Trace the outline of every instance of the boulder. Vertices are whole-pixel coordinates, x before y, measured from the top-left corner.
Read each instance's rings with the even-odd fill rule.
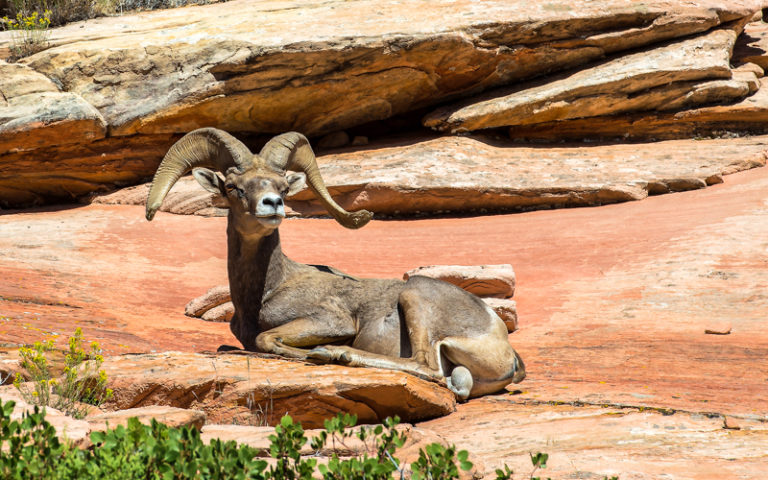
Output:
[[[511,138],[538,141],[580,141],[585,139],[602,140],[641,141],[716,137],[727,138],[768,133],[768,81],[765,77],[756,80],[758,88],[755,93],[733,104],[708,106],[673,112],[650,112],[622,115],[601,116],[581,119],[572,119],[511,127],[509,131]],[[752,64],[745,64],[734,71],[734,75],[750,76],[755,75]]]
[[[758,65],[764,69],[768,68],[768,24],[761,22],[754,22],[746,25],[742,34],[737,40],[734,49],[732,57],[734,64],[738,65],[744,63],[753,63]]]
[[[0,155],[10,151],[28,151],[53,145],[70,144],[87,144],[106,136],[106,123],[99,112],[79,95],[71,92],[61,91],[51,80],[27,66],[19,64],[10,64],[0,60]]]
[[[621,145],[565,145],[559,144],[527,146],[489,136],[444,137],[421,141],[403,141],[392,145],[323,157],[320,168],[331,193],[339,204],[348,210],[367,209],[381,215],[403,215],[504,212],[559,207],[589,206],[644,199],[650,194],[696,189],[722,181],[722,175],[764,165],[767,137],[702,140],[682,140]],[[322,215],[326,212],[307,189],[288,199],[293,209],[304,215]]]
[[[399,372],[376,369],[363,370],[335,365],[313,365],[270,356],[251,354],[204,354],[168,352],[155,354],[127,355],[106,358],[102,367],[115,394],[105,407],[116,410],[154,405],[162,405],[204,411],[211,423],[236,422],[243,424],[274,424],[286,412],[308,428],[322,427],[324,420],[340,412],[356,413],[361,423],[379,422],[388,416],[398,415],[405,421],[415,421],[447,414],[455,409],[455,398],[452,392],[442,386]]]
[[[189,426],[201,429],[205,423],[206,417],[204,411],[185,409],[168,406],[153,405],[143,407],[120,410],[96,414],[87,416],[85,420],[89,423],[91,431],[104,431],[108,429],[113,429],[119,425],[126,426],[129,418],[135,417],[142,423],[148,425],[154,420],[172,427],[178,427]]]
[[[476,266],[442,265],[424,266],[408,271],[402,276],[405,281],[415,275],[424,276],[448,282],[480,297],[487,297],[503,299],[510,298],[514,295],[515,281],[515,275],[512,266],[508,264],[501,265],[482,265]]]
[[[351,18],[346,4],[340,0],[311,5],[293,3],[279,4],[238,0],[209,7],[195,7],[89,22],[88,30],[72,24],[51,33],[52,47],[22,61],[83,97],[103,114],[114,136],[141,133],[178,133],[213,124],[230,131],[281,132],[294,129],[314,136],[398,114],[448,97],[470,93],[596,60],[607,54],[705,31],[723,23],[748,19],[762,6],[756,0],[734,0],[726,5],[713,0],[698,0],[682,6],[668,0],[655,0],[637,9],[622,2],[566,3],[484,0],[480,9],[470,0],[446,4],[419,0],[367,0],[357,5]],[[313,28],[305,28],[310,16]]]
[[[765,153],[768,137],[652,142],[628,145],[597,145],[591,146],[558,144],[527,146],[488,135],[419,139],[407,138],[370,145],[363,150],[339,152],[319,157],[318,162],[326,184],[336,201],[348,210],[367,209],[379,215],[408,216],[428,214],[507,212],[546,208],[588,206],[644,199],[650,195],[701,188],[722,181],[722,176],[765,164]],[[163,208],[185,213],[224,215],[226,209],[212,211],[206,206],[214,203],[213,195],[199,187],[193,179],[181,178],[181,191],[191,193],[187,206],[202,205],[202,209],[176,209],[180,202],[168,200]],[[328,214],[307,188],[288,199],[292,215],[315,216]],[[129,203],[143,206],[146,193],[125,195],[117,193],[95,198],[94,204]],[[148,191],[148,184],[129,191]],[[746,100],[764,96],[766,89]],[[755,108],[754,121],[762,114]],[[173,199],[175,187],[168,196]],[[730,113],[718,116],[725,119]]]
[[[729,63],[731,52],[740,29],[736,26],[719,29],[691,38],[616,58],[551,79],[547,78],[506,91],[499,91],[455,105],[445,106],[427,115],[423,121],[424,125],[440,131],[463,132],[496,127],[527,125],[566,119],[654,110],[678,110],[706,103],[726,102],[742,98],[750,93],[749,79],[733,78]]]
[[[190,301],[185,308],[185,314],[188,316],[199,317],[211,309],[226,303],[231,303],[231,299],[229,287],[228,285],[216,285],[218,286],[211,287],[205,294]]]

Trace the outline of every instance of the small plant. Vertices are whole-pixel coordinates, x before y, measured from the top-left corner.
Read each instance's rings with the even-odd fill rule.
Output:
[[[50,34],[49,27],[51,23],[50,15],[51,11],[46,9],[41,13],[37,11],[26,13],[21,11],[17,12],[15,18],[3,17],[0,21],[4,30],[12,31],[11,36],[12,43],[10,50],[15,58],[20,58],[28,56],[43,50],[48,47],[48,38]]]
[[[54,349],[54,341],[50,339],[44,342],[37,342],[31,347],[20,347],[21,365],[27,373],[31,382],[24,382],[21,373],[17,374],[13,383],[27,402],[34,404],[56,408],[76,418],[83,418],[87,412],[89,405],[99,406],[112,396],[112,390],[106,387],[107,379],[106,373],[99,369],[104,360],[98,342],[92,342],[88,353],[83,347],[82,329],[77,328],[73,337],[68,340],[69,348],[64,358],[65,362],[63,375],[59,378],[54,378],[47,354]]]
[[[330,439],[333,453],[327,465],[319,465],[318,469],[325,480],[348,480],[362,478],[374,480],[384,480],[393,478],[393,473],[398,472],[403,478],[403,465],[394,456],[395,450],[403,446],[407,437],[406,433],[397,430],[399,417],[386,418],[383,424],[372,427],[361,427],[355,432],[348,429],[356,425],[357,419],[355,415],[343,414],[324,422],[325,430],[312,440],[312,448],[318,451],[327,446]],[[338,455],[337,444],[348,449],[346,441],[354,436],[362,442],[364,452],[349,459],[341,460]]]

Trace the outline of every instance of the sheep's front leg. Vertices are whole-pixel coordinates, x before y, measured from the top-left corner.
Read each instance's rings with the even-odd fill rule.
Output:
[[[313,347],[324,344],[347,341],[355,336],[354,325],[346,325],[332,324],[308,318],[298,318],[287,323],[258,334],[255,341],[256,348],[261,352],[276,354],[291,358],[307,360],[309,351],[301,347]]]

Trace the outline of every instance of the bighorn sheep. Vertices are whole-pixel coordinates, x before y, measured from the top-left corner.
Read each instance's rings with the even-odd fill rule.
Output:
[[[292,132],[273,137],[256,156],[241,142],[226,132],[212,128],[203,128],[189,133],[172,146],[160,164],[152,182],[146,206],[146,219],[151,220],[174,183],[189,170],[204,188],[226,198],[229,204],[228,225],[228,274],[235,313],[230,324],[231,331],[247,350],[271,353],[310,361],[392,369],[445,383],[461,400],[501,390],[508,384],[520,382],[525,376],[524,363],[508,342],[506,327],[500,318],[477,297],[453,285],[425,277],[414,276],[407,281],[355,278],[332,268],[299,264],[286,257],[281,250],[278,227],[285,215],[283,198],[303,187],[305,180],[332,216],[343,226],[354,229],[364,226],[373,216],[369,211],[346,212],[331,198],[320,175],[313,151],[304,135]],[[224,177],[213,171],[201,167],[215,167]],[[287,170],[299,172],[286,175]]]

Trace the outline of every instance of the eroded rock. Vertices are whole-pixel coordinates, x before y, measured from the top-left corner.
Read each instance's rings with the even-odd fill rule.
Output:
[[[318,158],[321,173],[330,192],[338,203],[348,210],[366,209],[384,215],[409,215],[455,213],[479,213],[573,206],[588,206],[644,199],[649,195],[695,189],[722,182],[722,176],[765,164],[766,137],[701,140],[686,140],[626,145],[597,145],[586,148],[582,145],[527,146],[487,136],[447,137],[372,145],[364,150],[330,154]],[[211,211],[208,206],[215,203],[213,195],[199,187],[193,178],[180,179],[180,197],[175,197],[173,188],[162,210],[205,215],[223,215],[227,210]],[[316,216],[327,213],[309,190],[305,189],[288,199],[292,215]],[[130,189],[130,193],[117,193],[96,197],[95,203],[144,204],[149,184]],[[768,89],[764,89],[750,99],[765,93],[768,100]]]
[[[649,112],[638,114],[606,116],[550,122],[534,125],[517,126],[509,129],[512,138],[542,141],[579,141],[583,139],[653,140],[717,137],[727,138],[745,136],[750,132],[761,134],[768,130],[768,82],[764,77],[756,80],[759,87],[755,93],[736,103],[696,108],[673,113]],[[736,70],[747,69],[746,76],[755,75],[750,66],[743,66]]]
[[[665,46],[623,56],[553,79],[548,79],[515,88],[511,91],[497,92],[453,106],[443,107],[427,115],[423,121],[424,125],[440,131],[463,132],[496,127],[527,125],[566,119],[590,117],[647,110],[676,110],[713,102],[725,102],[742,98],[750,93],[749,80],[733,79],[729,64],[731,51],[741,28],[721,28],[696,37],[671,43]]]
[[[411,276],[418,275],[438,279],[455,285],[480,297],[490,297],[503,299],[513,297],[515,285],[515,275],[512,266],[508,264],[502,265],[484,265],[474,266],[452,265],[436,265],[419,267],[405,273],[402,278],[407,281]]]
[[[76,93],[61,91],[51,80],[27,66],[18,64],[8,64],[0,59],[0,156],[9,151],[27,151],[54,145],[71,144],[88,144],[106,136],[106,124],[98,110]]]
[[[0,155],[0,205],[5,207],[69,201],[88,194],[137,183],[151,176],[167,148],[182,134],[198,127],[214,126],[236,133],[281,133],[292,129],[317,137],[529,79],[577,67],[617,53],[706,32],[723,25],[741,24],[763,6],[756,0],[678,2],[655,0],[638,7],[620,1],[571,3],[485,0],[480,5],[470,0],[446,3],[423,0],[360,0],[351,19],[347,2],[337,0],[316,4],[289,2],[237,0],[221,4],[90,20],[87,25],[73,24],[52,30],[51,47],[23,60],[17,68],[38,76],[30,83],[56,89],[16,98],[6,136],[0,139],[0,151],[24,150]],[[656,92],[648,93],[657,101],[675,107],[741,96],[744,82],[734,81],[687,86],[672,82],[681,93],[674,102]],[[706,66],[693,65],[684,82],[713,78]],[[215,214],[216,204],[183,208]],[[10,32],[0,32],[0,51],[11,43]],[[305,28],[310,17],[314,28]]]
[[[172,427],[191,426],[201,430],[207,417],[204,412],[197,410],[185,409],[168,406],[151,405],[146,406],[96,414],[87,416],[86,419],[92,431],[103,431],[115,428],[119,425],[126,426],[129,418],[135,417],[142,423],[148,425],[154,420]]]
[[[236,421],[243,424],[274,424],[285,412],[310,429],[322,426],[324,420],[340,412],[357,413],[360,423],[376,423],[388,416],[398,415],[405,421],[414,421],[447,414],[455,410],[454,394],[442,386],[399,372],[375,369],[363,370],[333,365],[318,366],[277,358],[266,358],[252,354],[201,354],[169,352],[156,354],[130,355],[106,358],[103,366],[114,394],[107,407],[120,410],[151,405],[162,405],[203,410],[211,423]]]
[[[518,318],[516,301],[508,299],[490,298],[483,298],[483,301],[499,316],[506,326],[509,333],[516,331],[518,327]]]

